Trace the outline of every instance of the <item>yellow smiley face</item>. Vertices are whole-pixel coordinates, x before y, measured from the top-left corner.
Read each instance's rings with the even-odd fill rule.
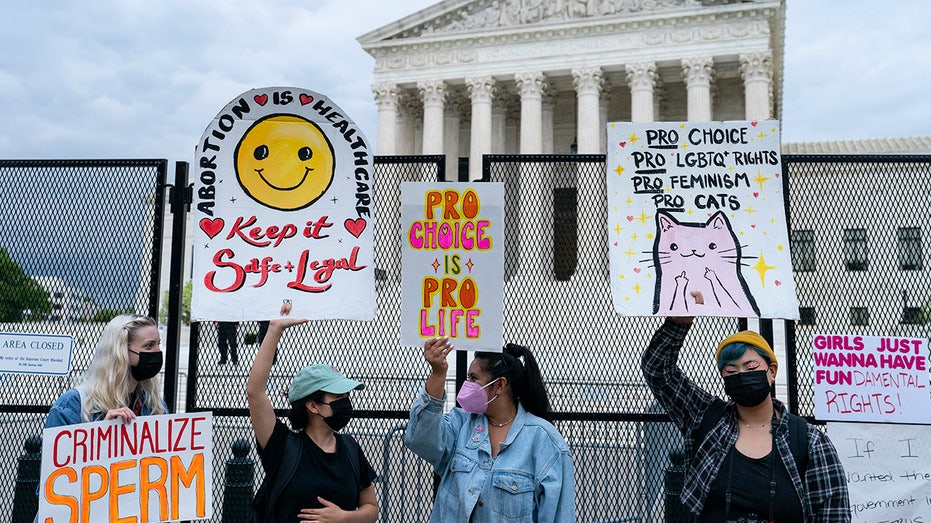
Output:
[[[317,125],[310,121],[296,115],[272,115],[256,121],[245,133],[235,149],[234,157],[237,179],[247,194],[259,203],[271,208],[283,210],[297,210],[312,204],[326,192],[332,181],[335,168],[335,161],[332,145]]]

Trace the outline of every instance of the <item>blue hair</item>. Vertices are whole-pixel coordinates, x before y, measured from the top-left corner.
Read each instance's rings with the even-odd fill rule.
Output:
[[[757,347],[753,345],[742,342],[735,342],[727,345],[722,349],[718,357],[717,364],[719,371],[723,370],[723,367],[742,357],[748,349],[753,349],[763,358],[767,365],[771,365],[772,361],[769,355]]]

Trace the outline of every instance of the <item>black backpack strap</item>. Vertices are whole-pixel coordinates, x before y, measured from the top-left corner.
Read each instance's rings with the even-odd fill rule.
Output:
[[[301,453],[301,446],[300,433],[290,433],[286,435],[281,467],[275,477],[271,478],[266,474],[252,504],[255,511],[258,507],[264,507],[263,522],[269,522],[274,521],[274,510],[277,499],[287,484],[297,471]]]
[[[691,434],[692,446],[692,455],[688,457],[690,462],[693,461],[701,444],[714,427],[725,414],[726,403],[718,398],[715,398],[705,411],[698,425],[693,430]]]
[[[340,434],[341,437],[344,443],[354,478],[355,478],[357,487],[361,492],[361,449],[357,441],[351,436],[347,434]]]
[[[808,432],[807,421],[802,417],[787,412],[787,419],[789,426],[789,446],[801,478],[804,480],[807,469],[808,459]]]

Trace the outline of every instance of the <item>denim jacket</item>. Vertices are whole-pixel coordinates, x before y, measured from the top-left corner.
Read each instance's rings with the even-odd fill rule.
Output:
[[[441,480],[430,522],[570,522],[575,521],[575,501],[574,466],[568,444],[552,424],[527,412],[518,404],[518,412],[496,457],[492,457],[486,416],[466,413],[458,407],[443,415],[444,401],[431,397],[423,387],[411,408],[410,419],[405,435],[405,445],[421,458],[432,464]]]
[[[86,421],[82,419],[82,394],[76,387],[63,393],[53,405],[48,414],[46,420],[45,428],[49,428],[83,423]],[[88,421],[98,421],[103,419],[105,413],[92,413],[92,419]],[[143,402],[141,415],[149,415],[151,414],[145,402]],[[166,413],[168,412],[166,405]]]

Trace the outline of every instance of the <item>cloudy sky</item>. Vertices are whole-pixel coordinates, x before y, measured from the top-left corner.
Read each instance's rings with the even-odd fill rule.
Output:
[[[158,0],[6,0],[0,23],[0,94],[4,101],[0,124],[0,159],[41,158],[166,158],[171,161],[191,160],[194,145],[214,115],[237,95],[252,88],[277,85],[304,87],[327,95],[353,117],[373,143],[376,136],[376,109],[370,89],[374,60],[362,50],[354,38],[432,4],[435,0]],[[788,0],[783,120],[783,140],[788,142],[931,135],[931,101],[927,50],[931,49],[931,3],[926,0],[867,1],[863,0]]]

